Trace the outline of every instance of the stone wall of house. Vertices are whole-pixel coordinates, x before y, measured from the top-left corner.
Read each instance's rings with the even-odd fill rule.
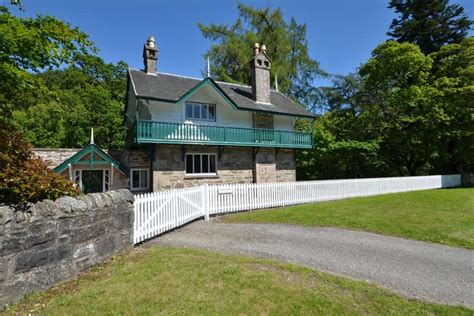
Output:
[[[212,184],[225,183],[253,183],[253,170],[252,149],[245,147],[227,147],[223,150],[221,159],[217,159],[217,176],[213,177],[205,177],[187,176],[185,170],[185,163],[183,156],[183,147],[176,145],[156,145],[155,159],[153,165],[153,186],[154,192],[165,189],[197,186],[206,183]],[[184,153],[215,153],[218,157],[218,147],[214,146],[185,146]]]
[[[32,292],[46,289],[59,282],[74,278],[82,271],[93,265],[106,260],[118,252],[132,249],[133,239],[133,195],[127,190],[120,190],[79,196],[75,198],[69,197],[63,197],[54,201],[47,200],[31,205],[28,210],[15,210],[8,207],[0,207],[0,308],[6,304],[16,301],[26,294]]]
[[[110,155],[120,163],[124,166],[128,168],[150,168],[151,160],[150,156],[150,152],[144,150],[140,150],[136,149],[137,150],[108,150],[108,154]]]
[[[271,148],[260,148],[257,153],[254,162],[253,157],[253,149],[249,147],[225,147],[222,153],[221,159],[217,158],[217,176],[205,177],[201,177],[186,175],[185,168],[185,161],[183,156],[187,153],[215,153],[219,158],[219,150],[217,146],[187,146],[183,147],[176,145],[156,145],[155,158],[153,165],[153,191],[158,191],[166,189],[196,186],[206,183],[212,184],[229,183],[242,183],[265,182],[288,181],[295,181],[296,179],[294,156],[293,151],[284,149],[280,150],[276,153],[275,149]]]
[[[276,182],[289,182],[296,181],[296,165],[294,153],[293,149],[278,149],[275,154],[276,160]]]
[[[275,149],[271,148],[260,148],[257,153],[255,158],[254,167],[254,183],[269,182],[276,182],[276,170]]]

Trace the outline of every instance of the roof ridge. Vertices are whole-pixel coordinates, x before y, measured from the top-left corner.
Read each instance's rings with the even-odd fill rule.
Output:
[[[158,72],[155,74],[160,74],[170,76],[188,79],[191,79],[201,81],[207,78],[200,78],[189,76],[175,74],[171,73],[163,72]],[[238,83],[234,83],[217,80],[214,80],[216,83],[230,85],[238,86],[243,87],[250,88],[253,86],[244,84]],[[142,72],[147,75],[152,75],[147,73],[146,73],[139,69],[129,68],[129,70],[139,71]],[[270,89],[270,91],[279,92],[281,95],[282,93],[274,89]]]
[[[206,78],[200,78],[188,76],[174,74],[170,73],[162,72],[157,72],[157,74],[172,76],[181,78],[190,79],[201,81],[205,79]]]

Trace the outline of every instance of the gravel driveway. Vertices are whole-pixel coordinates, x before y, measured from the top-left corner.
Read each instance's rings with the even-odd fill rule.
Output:
[[[220,223],[215,218],[209,222],[198,221],[153,240],[152,243],[182,247],[198,248],[230,254],[246,255],[275,259],[318,269],[335,274],[369,281],[390,289],[406,296],[436,302],[474,307],[474,252],[469,250],[362,232],[333,228],[313,228],[289,225],[265,224],[236,224]]]

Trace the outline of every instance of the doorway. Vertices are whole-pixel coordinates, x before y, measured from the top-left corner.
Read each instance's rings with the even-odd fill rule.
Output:
[[[103,192],[103,170],[82,170],[82,188],[84,193],[90,193]]]
[[[106,169],[92,170],[86,170],[76,170],[76,176],[75,180],[76,182],[84,193],[90,193],[105,192],[109,190],[110,175],[110,171]]]

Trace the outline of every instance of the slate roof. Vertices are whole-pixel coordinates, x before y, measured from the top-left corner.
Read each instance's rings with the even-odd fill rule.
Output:
[[[130,81],[137,97],[166,101],[175,102],[182,96],[200,83],[203,79],[192,78],[163,73],[158,73],[155,75],[149,75],[142,71],[129,69],[129,73]],[[257,111],[262,111],[286,115],[314,118],[314,115],[281,93],[271,89],[270,100],[271,104],[256,103],[252,98],[252,90],[250,86],[233,84],[217,81],[213,81],[237,106],[240,110]]]
[[[58,166],[81,150],[82,149],[56,148],[33,148],[33,153],[37,156],[41,158],[47,163],[50,168],[54,168]]]

